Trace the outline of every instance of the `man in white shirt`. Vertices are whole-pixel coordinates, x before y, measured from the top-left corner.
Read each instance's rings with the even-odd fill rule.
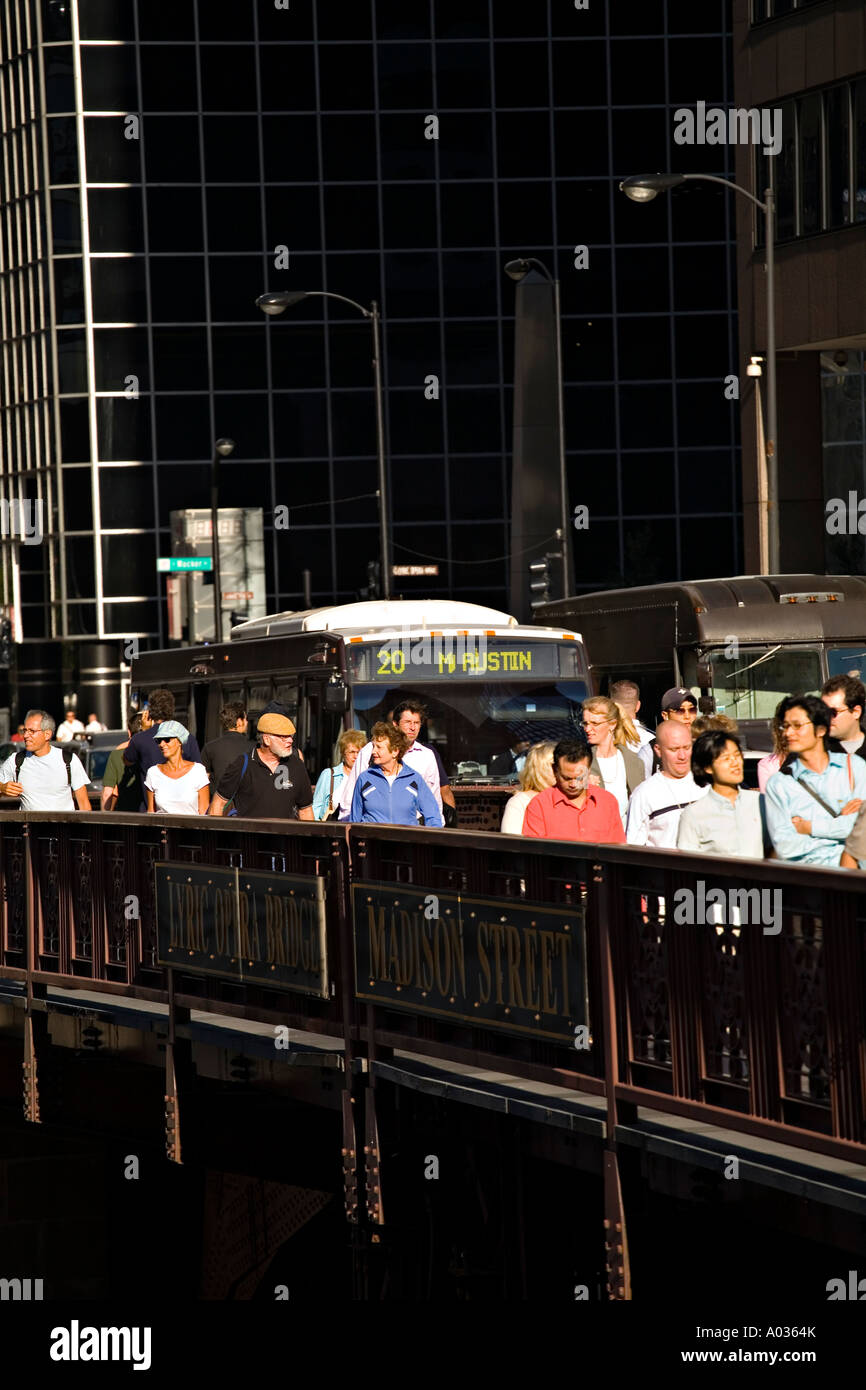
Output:
[[[79,810],[90,811],[91,807],[86,789],[89,779],[78,756],[50,745],[56,722],[51,715],[41,710],[32,710],[27,713],[24,725],[25,755],[16,779],[16,752],[8,757],[0,768],[0,794],[10,798],[19,797],[21,809],[27,811],[74,811],[77,804]]]
[[[71,710],[66,713],[65,719],[56,730],[56,740],[61,743],[70,742],[77,734],[84,734],[85,730],[82,722],[76,718],[74,711]]]
[[[620,708],[623,715],[631,721],[638,735],[638,744],[629,744],[629,748],[639,756],[644,766],[646,778],[650,778],[653,774],[654,757],[653,750],[655,735],[636,717],[641,707],[639,685],[630,679],[624,679],[611,683],[610,688],[610,697]]]
[[[679,721],[670,720],[659,724],[656,730],[656,745],[661,765],[660,771],[636,787],[630,799],[626,827],[627,843],[659,848],[676,848],[680,815],[686,806],[708,794],[709,787],[697,787],[691,772],[692,743],[690,727]]]
[[[88,734],[106,731],[106,726],[98,720],[96,713],[90,713],[85,731]]]
[[[416,770],[423,778],[435,797],[440,814],[443,809],[443,791],[440,784],[439,764],[433,749],[417,742],[417,737],[422,721],[421,713],[405,708],[413,702],[404,702],[394,713],[400,713],[396,724],[412,743],[403,756],[403,762]],[[369,740],[359,752],[349,776],[344,777],[339,796],[339,820],[349,821],[355,785],[359,776],[370,765],[373,747]],[[453,794],[448,787],[449,804],[453,806]]]

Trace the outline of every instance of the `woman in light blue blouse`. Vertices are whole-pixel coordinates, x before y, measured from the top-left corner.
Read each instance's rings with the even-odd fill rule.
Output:
[[[324,769],[318,778],[313,797],[313,812],[315,820],[325,820],[337,805],[342,781],[351,771],[360,749],[367,741],[366,734],[355,729],[343,732],[339,739],[338,748],[340,760],[336,765]]]

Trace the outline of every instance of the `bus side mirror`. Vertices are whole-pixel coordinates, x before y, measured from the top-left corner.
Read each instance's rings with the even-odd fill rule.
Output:
[[[349,692],[346,683],[340,679],[330,680],[325,687],[324,698],[324,708],[327,713],[343,713],[348,707],[348,698]]]

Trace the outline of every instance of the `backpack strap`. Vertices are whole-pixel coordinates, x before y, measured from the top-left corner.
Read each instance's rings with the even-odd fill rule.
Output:
[[[246,752],[243,756],[243,763],[241,775],[237,785],[236,790],[231,799],[231,808],[227,812],[228,816],[235,816],[239,813],[234,805],[234,800],[246,774],[249,763],[249,756]]]
[[[15,781],[19,780],[22,765],[26,756],[26,750],[19,750],[15,756]]]
[[[66,769],[68,785],[71,791],[72,786],[71,781],[71,762],[74,755],[72,748],[65,747],[61,750]]]

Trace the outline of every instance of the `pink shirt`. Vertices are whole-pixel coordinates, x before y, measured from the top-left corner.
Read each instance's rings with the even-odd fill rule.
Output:
[[[561,840],[569,840],[596,843],[625,843],[625,834],[616,797],[603,789],[590,786],[582,806],[571,800],[557,787],[548,788],[536,795],[526,808],[523,829],[524,836]]]
[[[757,768],[757,774],[760,793],[765,791],[768,780],[773,775],[779,770],[781,763],[780,755],[774,753],[766,756],[758,761]]]

